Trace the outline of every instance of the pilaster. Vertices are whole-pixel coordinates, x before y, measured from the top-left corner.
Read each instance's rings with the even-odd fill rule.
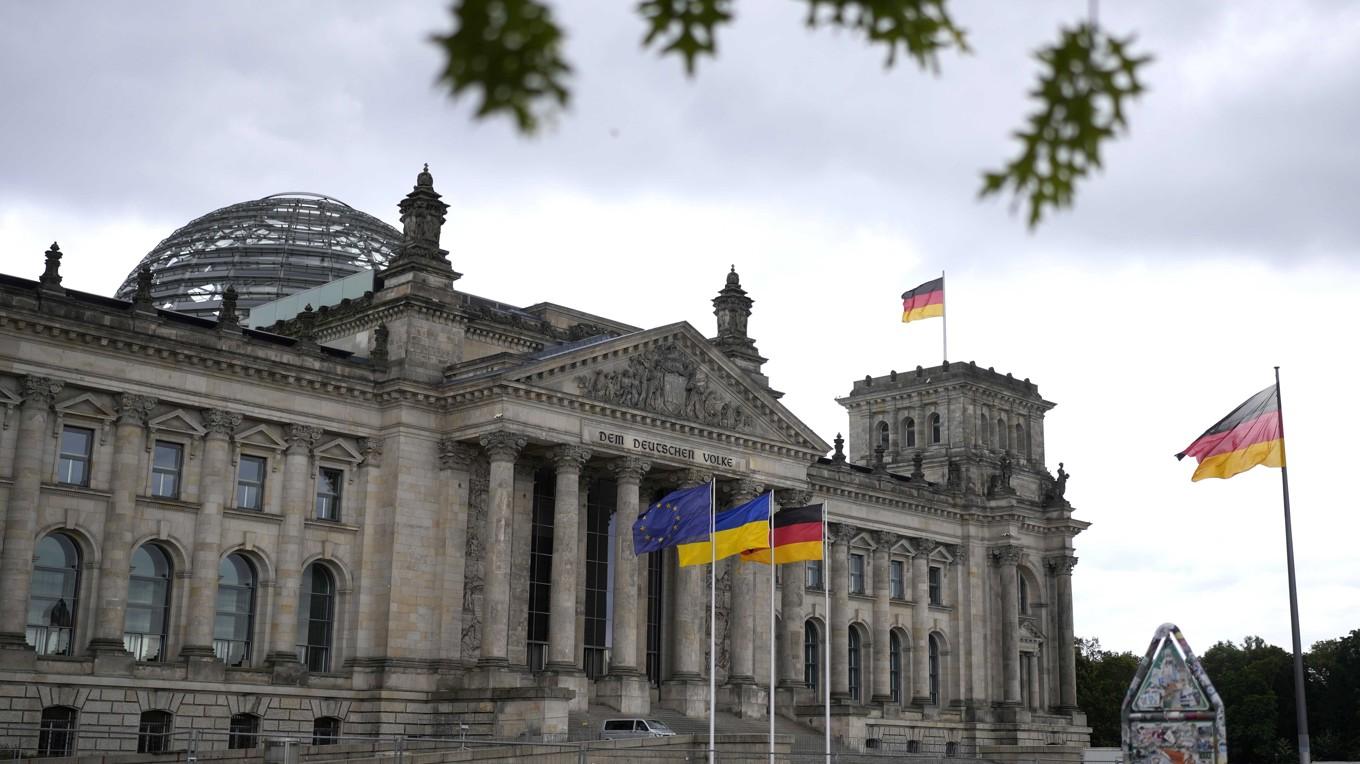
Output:
[[[515,462],[528,440],[517,433],[501,430],[481,436],[480,443],[490,459],[488,509],[484,533],[484,619],[479,667],[493,669],[508,667],[508,636],[511,550],[515,475]]]
[[[213,626],[215,618],[223,507],[232,473],[230,466],[230,441],[242,420],[242,414],[220,409],[207,409],[201,415],[206,430],[202,474],[202,501],[195,522],[190,588],[188,625],[185,645],[180,654],[189,661],[190,676],[220,681],[223,669],[213,652]]]

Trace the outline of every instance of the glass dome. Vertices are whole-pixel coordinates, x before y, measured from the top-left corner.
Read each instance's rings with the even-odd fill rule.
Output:
[[[128,301],[135,297],[137,273],[144,264],[152,271],[152,299],[154,306],[208,318],[216,317],[222,293],[231,285],[238,293],[238,307],[241,311],[365,270],[381,269],[399,250],[402,235],[397,229],[336,199],[311,193],[284,193],[227,206],[193,220],[164,239],[132,270],[114,296]]]

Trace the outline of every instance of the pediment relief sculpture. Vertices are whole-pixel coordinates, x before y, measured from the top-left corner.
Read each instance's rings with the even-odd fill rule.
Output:
[[[599,370],[575,378],[581,394],[594,399],[733,430],[753,430],[755,421],[734,398],[711,380],[707,371],[672,341],[632,356],[622,368]]]

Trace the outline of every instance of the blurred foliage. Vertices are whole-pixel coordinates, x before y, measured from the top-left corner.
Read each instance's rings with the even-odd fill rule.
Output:
[[[1097,639],[1079,639],[1077,643],[1076,664],[1076,685],[1078,706],[1086,712],[1088,725],[1092,728],[1091,745],[1098,747],[1120,747],[1120,712],[1125,695],[1137,669],[1139,658],[1130,652],[1118,653],[1102,650]]]
[[[998,171],[984,172],[981,197],[1012,190],[1017,203],[1028,204],[1028,225],[1035,228],[1046,212],[1072,206],[1075,183],[1099,165],[1101,145],[1126,127],[1125,104],[1143,91],[1138,69],[1152,59],[1128,52],[1132,38],[1119,39],[1085,24],[1061,31],[1059,42],[1036,53],[1045,70],[1031,96],[1039,102],[1039,110],[1028,118],[1028,126],[1014,133],[1023,145],[1020,155]],[[444,50],[446,61],[440,79],[455,97],[471,92],[480,95],[475,117],[511,115],[521,135],[532,135],[569,105],[571,68],[561,53],[565,35],[542,0],[453,0],[453,31],[432,38]],[[939,72],[939,51],[969,52],[965,32],[950,16],[947,0],[795,0],[806,5],[808,27],[834,27],[862,34],[871,45],[885,48],[885,65],[892,68],[902,52],[923,69]],[[635,9],[646,25],[642,45],[680,58],[691,77],[701,56],[716,56],[719,30],[733,22],[735,0],[640,0]]]
[[[1028,127],[1013,134],[1023,145],[1020,155],[999,171],[984,173],[980,196],[1000,193],[1009,185],[1018,201],[1022,199],[1028,203],[1028,222],[1031,228],[1038,224],[1046,210],[1071,207],[1075,183],[1101,164],[1101,145],[1127,127],[1125,104],[1145,90],[1138,77],[1140,68],[1151,60],[1151,56],[1136,56],[1129,52],[1132,37],[1122,40],[1103,33],[1087,23],[1072,29],[1063,29],[1058,43],[1035,54],[1045,69],[1031,97],[1039,102],[1039,110],[1028,117]]]

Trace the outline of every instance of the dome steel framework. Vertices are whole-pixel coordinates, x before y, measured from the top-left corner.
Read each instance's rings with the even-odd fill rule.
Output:
[[[148,265],[152,274],[152,303],[158,307],[208,318],[216,317],[222,294],[229,285],[236,289],[240,310],[287,296],[366,269],[380,269],[399,252],[402,235],[397,229],[336,199],[312,193],[283,193],[224,207],[193,220],[160,242],[127,277],[114,296],[129,301],[135,297],[138,270]]]

